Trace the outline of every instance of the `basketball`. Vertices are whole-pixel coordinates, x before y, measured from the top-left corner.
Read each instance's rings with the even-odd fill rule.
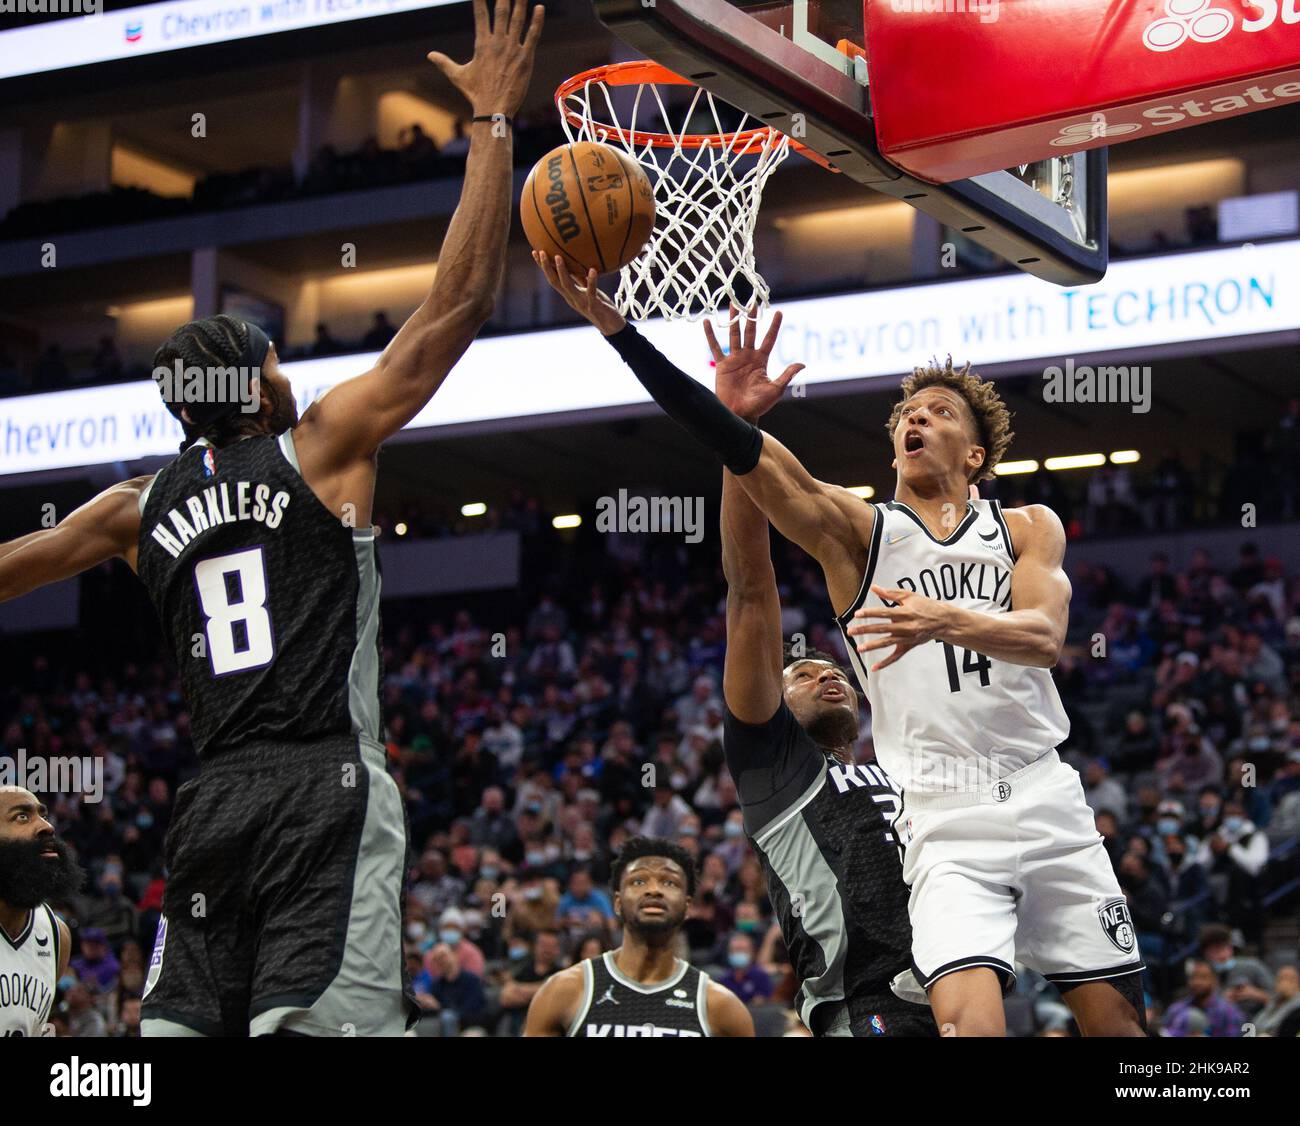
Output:
[[[550,256],[561,253],[574,270],[584,275],[592,267],[602,274],[621,268],[637,256],[645,245],[654,226],[656,211],[653,186],[640,166],[631,157],[607,145],[593,142],[580,142],[558,146],[536,163],[525,182],[519,206],[525,235],[533,248]]]

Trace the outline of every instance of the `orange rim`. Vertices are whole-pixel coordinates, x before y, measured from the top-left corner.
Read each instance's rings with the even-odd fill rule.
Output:
[[[736,155],[748,155],[762,151],[773,135],[780,135],[780,131],[770,126],[759,126],[738,132],[676,135],[669,133],[634,130],[583,116],[567,104],[567,98],[589,84],[600,83],[613,88],[641,85],[662,85],[693,86],[697,84],[650,60],[636,60],[627,62],[607,64],[578,73],[560,84],[555,93],[557,110],[573,127],[618,137],[625,144],[663,148],[701,149],[706,147],[731,149]],[[835,170],[824,157],[791,138],[790,147],[824,167]]]

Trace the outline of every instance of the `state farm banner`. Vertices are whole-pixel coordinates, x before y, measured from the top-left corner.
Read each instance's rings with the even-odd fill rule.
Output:
[[[948,182],[1035,161],[1274,107],[1300,99],[1300,0],[864,0],[867,65],[878,143],[883,155],[906,171],[931,182]]]

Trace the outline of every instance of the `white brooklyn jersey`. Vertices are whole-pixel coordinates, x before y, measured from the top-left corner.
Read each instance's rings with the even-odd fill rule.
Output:
[[[60,953],[58,928],[55,917],[48,907],[42,904],[30,912],[26,926],[15,939],[0,927],[0,1036],[41,1036],[48,1021],[55,994]]]
[[[1068,734],[1069,724],[1048,669],[1003,662],[938,640],[920,645],[883,670],[868,674],[868,666],[889,656],[889,648],[858,655],[854,638],[844,633],[850,660],[870,704],[873,741],[878,762],[907,791],[932,792],[974,789],[1017,771],[1056,747]],[[858,608],[886,605],[869,589],[872,585],[909,590],[974,611],[999,615],[1011,611],[1011,577],[1016,555],[998,502],[971,501],[961,522],[944,540],[936,539],[907,505],[894,501],[877,505],[866,571],[857,600],[837,621],[845,632]]]

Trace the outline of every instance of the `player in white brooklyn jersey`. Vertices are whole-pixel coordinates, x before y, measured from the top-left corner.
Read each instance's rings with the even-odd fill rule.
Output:
[[[0,1037],[32,1037],[46,1034],[58,979],[67,971],[70,955],[70,928],[46,906],[46,899],[65,900],[80,888],[81,874],[63,842],[55,836],[44,805],[30,792],[18,786],[0,786]]]
[[[738,416],[640,336],[598,290],[593,270],[582,287],[557,262],[537,262],[569,304],[599,328],[662,409],[719,457],[778,530],[819,560],[871,706],[876,758],[904,790],[903,837],[913,939],[913,971],[926,989],[937,1021],[960,1035],[1004,1035],[1002,993],[1013,984],[1016,959],[1057,982],[1085,1035],[1143,1035],[1139,953],[1129,913],[1075,773],[1055,752],[1069,728],[1048,671],[1058,660],[1067,629],[1070,586],[1062,567],[1066,539],[1059,519],[1043,505],[1010,510],[969,498],[972,484],[990,475],[1010,444],[1009,414],[991,384],[950,364],[915,370],[888,423],[897,474],[894,502],[871,506],[846,489],[815,480],[785,446]],[[745,361],[764,379],[780,322],[778,313],[761,346],[756,344],[756,317],[741,321],[733,309],[728,352],[733,369]],[[786,386],[803,365],[793,364],[773,381]],[[705,332],[718,355],[712,326]]]

